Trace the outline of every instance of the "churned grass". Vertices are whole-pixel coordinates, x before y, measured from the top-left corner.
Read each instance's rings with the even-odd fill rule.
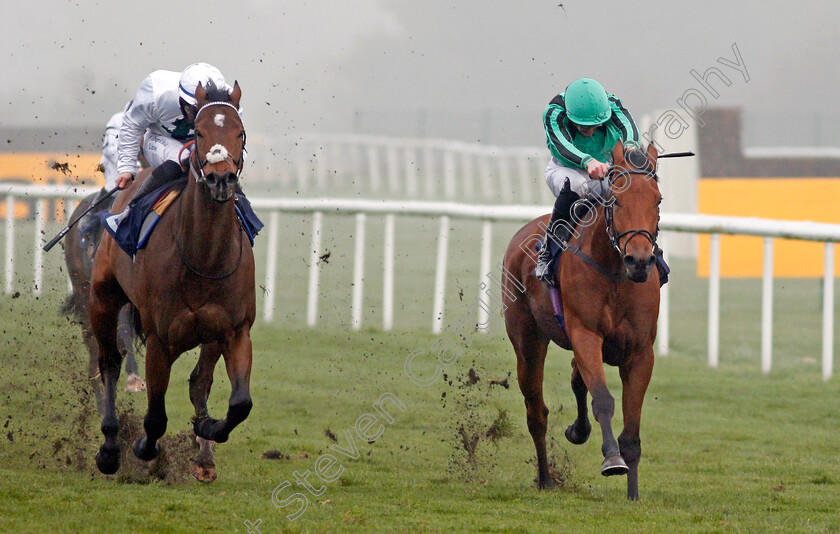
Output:
[[[101,439],[78,328],[56,312],[67,288],[55,256],[47,256],[46,292],[37,299],[29,293],[25,274],[20,276],[21,294],[0,297],[0,532],[248,532],[247,521],[261,532],[412,532],[416,531],[609,532],[837,532],[840,527],[840,476],[837,471],[840,382],[820,380],[820,290],[818,280],[777,280],[774,367],[769,375],[760,374],[760,281],[723,281],[720,368],[711,370],[706,363],[706,281],[695,277],[692,264],[676,262],[671,288],[671,354],[658,357],[643,411],[639,502],[626,502],[626,479],[600,477],[600,433],[595,425],[589,443],[575,447],[564,440],[563,430],[574,419],[574,398],[569,385],[570,354],[552,346],[544,375],[551,456],[564,481],[562,489],[542,492],[535,488],[534,452],[516,379],[514,354],[502,332],[492,338],[477,334],[435,382],[422,388],[407,378],[403,363],[410,352],[423,348],[412,369],[431,377],[435,367],[431,347],[438,337],[430,333],[436,221],[411,220],[399,223],[414,242],[398,244],[395,331],[381,332],[381,230],[369,218],[364,327],[359,332],[349,330],[353,240],[335,230],[338,218],[326,217],[323,244],[332,254],[322,269],[318,327],[305,328],[309,223],[303,219],[286,221],[274,323],[259,320],[253,331],[254,359],[251,388],[255,406],[250,416],[215,453],[220,478],[212,484],[164,480],[138,483],[97,473],[93,460]],[[479,225],[458,226],[451,237],[445,325],[473,315],[478,281],[476,256]],[[197,358],[194,350],[176,362],[167,397],[170,436],[190,429],[187,378]],[[231,387],[220,364],[210,399],[211,415],[223,415]],[[122,413],[145,414],[145,396],[120,392],[117,403]],[[359,437],[354,426],[365,413],[379,417],[368,436],[382,424],[381,435],[371,443]],[[315,463],[327,453],[338,460],[328,473],[343,472],[329,484],[318,480]],[[405,411],[386,400],[381,405],[394,420],[390,424],[372,405],[386,394],[398,398]],[[494,257],[500,257],[509,228],[494,230]],[[606,371],[613,396],[622,394],[616,369]],[[307,477],[317,496],[295,483],[296,474]],[[349,459],[336,448],[351,449],[349,431],[359,458]],[[302,510],[295,493],[306,495],[306,507],[293,522],[286,517]],[[258,250],[258,282],[263,278],[264,243]],[[621,417],[619,402],[613,428],[620,433]]]
[[[618,532],[835,532],[840,526],[837,470],[838,381],[822,382],[810,363],[788,364],[764,377],[747,358],[722,359],[721,369],[708,369],[703,354],[678,351],[658,359],[642,418],[641,502],[625,501],[625,478],[601,478],[598,430],[585,446],[568,445],[561,433],[574,416],[574,401],[569,385],[569,354],[552,347],[545,376],[552,455],[570,482],[563,489],[541,493],[534,487],[534,452],[514,374],[514,358],[506,339],[477,337],[434,384],[422,388],[409,380],[402,369],[406,355],[418,348],[428,351],[437,337],[421,331],[385,332],[371,329],[350,333],[337,328],[257,327],[254,331],[253,412],[216,452],[220,479],[208,486],[197,482],[132,484],[98,474],[92,462],[101,438],[83,377],[85,356],[74,325],[54,313],[58,298],[1,298],[3,342],[0,372],[3,430],[0,452],[0,508],[4,531],[152,532],[245,531],[248,520],[262,532],[381,531],[448,531],[452,530]],[[197,356],[188,352],[176,364],[168,395],[169,434],[190,429],[186,378]],[[353,429],[359,416],[379,413],[371,406],[386,392],[403,402],[405,411],[388,404],[392,425],[380,417],[383,432],[373,444],[360,439]],[[337,458],[344,473],[332,483],[316,482],[315,463],[326,452]],[[221,414],[230,388],[220,365],[211,400],[211,413]],[[285,518],[300,508],[297,501],[284,508],[275,506],[299,491],[307,495],[306,509],[294,522]],[[144,413],[144,399],[120,392],[120,408]],[[346,432],[352,434],[359,458],[350,460],[329,446],[350,447]],[[509,432],[493,440],[487,433],[505,412]],[[295,473],[308,472],[318,496],[295,484]],[[607,370],[614,396],[621,395],[616,371]],[[270,449],[283,452],[280,460],[260,459]],[[465,451],[464,436],[477,437],[472,453]],[[292,483],[272,501],[272,492],[286,481]],[[418,370],[432,371],[428,361],[418,360]]]

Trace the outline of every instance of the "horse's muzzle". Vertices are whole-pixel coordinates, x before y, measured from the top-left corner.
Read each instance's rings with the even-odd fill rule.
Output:
[[[627,254],[623,257],[623,261],[627,276],[631,281],[639,283],[646,281],[656,261],[655,257],[651,252],[644,257],[638,257],[632,254]]]
[[[238,180],[238,176],[233,172],[228,171],[223,173],[210,173],[205,176],[205,182],[210,191],[211,197],[214,201],[221,202],[225,202],[234,197],[235,192]]]

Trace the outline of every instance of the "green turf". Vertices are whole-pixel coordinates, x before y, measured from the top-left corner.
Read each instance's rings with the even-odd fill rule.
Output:
[[[473,342],[431,387],[416,386],[404,375],[404,359],[414,349],[428,350],[437,337],[430,334],[436,221],[397,220],[403,239],[397,243],[396,329],[381,332],[381,230],[376,218],[368,218],[369,251],[365,289],[365,329],[349,331],[353,240],[341,236],[353,219],[325,218],[324,248],[332,251],[330,263],[322,266],[319,328],[305,329],[309,220],[303,217],[284,217],[283,270],[277,292],[277,315],[273,324],[258,323],[254,330],[253,412],[216,452],[220,478],[209,486],[195,482],[134,484],[98,474],[92,461],[101,439],[84,375],[86,360],[77,328],[55,312],[67,288],[53,256],[49,256],[45,294],[36,300],[28,291],[0,298],[0,421],[0,531],[7,532],[247,532],[244,522],[261,520],[260,532],[395,531],[744,532],[837,532],[840,527],[840,476],[836,469],[840,382],[820,380],[820,290],[818,280],[777,280],[774,367],[768,376],[760,374],[760,281],[723,281],[720,369],[706,366],[706,281],[695,278],[693,265],[676,261],[671,296],[672,354],[658,358],[643,414],[640,502],[625,501],[625,479],[600,477],[600,435],[596,428],[588,444],[573,447],[563,439],[563,429],[573,420],[574,402],[569,385],[569,353],[551,348],[545,382],[552,455],[568,481],[564,489],[540,493],[534,486],[534,454],[515,377],[514,355],[505,337],[473,336]],[[313,471],[318,457],[331,450],[327,430],[344,446],[349,429],[361,454],[359,460],[340,459],[344,474],[319,496],[308,495],[308,508],[295,522],[285,518],[296,506],[281,509],[272,503],[272,491],[285,481],[292,482],[278,500],[304,490],[294,484],[294,472]],[[476,256],[478,224],[453,223],[445,324],[473,313],[478,281]],[[197,357],[189,352],[176,363],[168,395],[169,435],[188,430],[191,412],[185,380]],[[355,437],[354,424],[387,391],[406,405],[372,445]],[[220,365],[209,405],[216,417],[225,410],[229,384]],[[120,392],[119,410],[144,414],[144,398]],[[494,227],[494,257],[499,257],[512,225]],[[492,443],[485,433],[499,417],[511,430]],[[462,436],[480,436],[474,455],[465,452]],[[607,370],[613,395],[621,395],[616,370]],[[286,460],[260,459],[267,450],[281,450]],[[262,278],[264,242],[258,250],[258,281]],[[481,380],[468,386],[470,368]],[[508,378],[510,389],[489,383]],[[418,371],[430,371],[420,358]]]

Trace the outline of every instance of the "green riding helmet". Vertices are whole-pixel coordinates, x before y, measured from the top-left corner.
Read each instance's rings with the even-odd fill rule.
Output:
[[[592,126],[601,124],[610,119],[612,112],[605,89],[598,81],[588,78],[580,78],[570,83],[566,90],[564,96],[567,115],[572,122],[584,126]]]

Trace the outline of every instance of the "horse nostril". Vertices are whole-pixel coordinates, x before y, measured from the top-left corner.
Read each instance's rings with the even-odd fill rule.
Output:
[[[623,260],[625,264],[628,268],[633,268],[637,264],[636,260],[633,256],[628,254],[624,256]]]
[[[218,186],[225,187],[234,186],[238,181],[238,176],[234,173],[230,172],[226,172],[221,175],[215,173],[211,173],[206,176],[206,180],[208,185],[214,187],[214,188]]]
[[[656,257],[652,255],[651,255],[646,262],[648,267],[651,267],[656,261]]]

